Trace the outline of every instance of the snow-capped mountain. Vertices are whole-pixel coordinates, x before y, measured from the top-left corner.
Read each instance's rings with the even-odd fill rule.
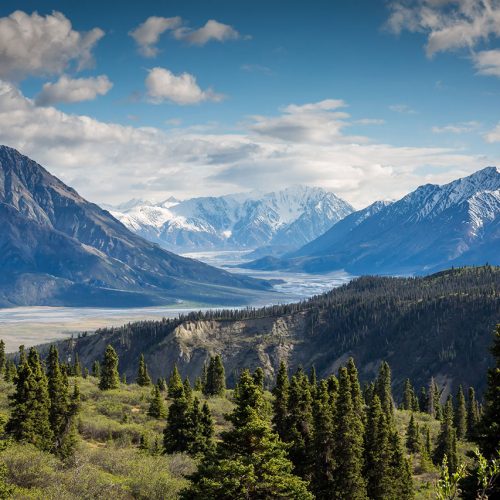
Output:
[[[295,186],[281,191],[264,194],[255,193],[231,195],[219,197],[201,197],[181,201],[171,198],[159,204],[141,203],[134,200],[110,210],[113,215],[134,232],[169,249],[177,251],[215,250],[224,249],[255,249],[263,246],[290,250],[298,248],[325,232],[334,224],[353,211],[352,207],[332,193],[316,187]]]
[[[408,273],[432,271],[452,266],[489,263],[500,264],[500,173],[496,167],[487,167],[467,177],[459,179],[445,185],[423,185],[396,202],[383,205],[379,203],[349,215],[320,237],[282,259],[262,259],[251,263],[247,266],[258,269],[282,269],[315,272],[342,268],[355,273]]]

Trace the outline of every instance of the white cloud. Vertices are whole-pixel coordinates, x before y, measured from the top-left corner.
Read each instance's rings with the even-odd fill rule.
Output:
[[[356,124],[365,125],[382,125],[386,123],[384,119],[368,118],[363,118],[355,121]]]
[[[479,42],[487,40],[491,35],[500,36],[500,4],[498,0],[398,0],[392,2],[389,6],[391,13],[386,25],[389,30],[397,34],[405,30],[412,32],[421,32],[427,35],[426,53],[430,57],[439,52],[464,48],[474,48]]]
[[[416,114],[418,113],[409,106],[410,105],[404,104],[393,104],[395,105],[390,105],[389,108],[391,111],[403,114]]]
[[[447,125],[443,126],[436,126],[432,127],[432,132],[437,134],[444,133],[460,134],[464,133],[468,133],[476,131],[480,128],[481,124],[476,121],[470,121],[466,122],[461,122]]]
[[[473,60],[478,73],[479,74],[484,75],[495,76],[500,77],[500,49],[481,51],[474,55]]]
[[[95,99],[98,95],[104,95],[114,86],[105,74],[97,77],[83,78],[79,78],[73,79],[63,74],[56,83],[45,83],[40,93],[36,96],[35,101],[36,105],[44,106],[53,104],[58,102],[71,103],[91,100]]]
[[[143,56],[151,58],[156,56],[160,50],[156,46],[161,35],[166,31],[178,28],[182,24],[182,20],[179,16],[168,18],[155,16],[151,16],[134,30],[130,31],[129,34],[134,39],[138,46],[139,51]]]
[[[11,146],[30,156],[92,201],[114,203],[135,197],[161,199],[170,193],[182,198],[198,195],[217,195],[254,189],[278,188],[301,183],[330,188],[359,208],[377,199],[397,198],[419,185],[428,182],[444,182],[469,173],[489,164],[499,163],[499,158],[479,157],[449,148],[401,147],[370,142],[349,143],[337,133],[334,140],[321,142],[276,138],[252,131],[252,126],[259,122],[251,121],[249,131],[236,134],[178,128],[168,131],[152,127],[136,127],[102,122],[87,116],[64,113],[52,107],[38,107],[12,85],[0,82],[0,143]],[[310,109],[317,113],[336,113],[337,106],[326,111],[324,103],[287,107],[288,111]],[[320,123],[308,120],[306,125],[312,129],[306,136],[315,138]],[[298,112],[295,118],[308,117],[309,112]],[[283,116],[291,115],[285,110]]]
[[[500,142],[500,121],[496,126],[496,127],[486,134],[485,133],[484,138],[487,142],[491,143]]]
[[[13,81],[20,80],[30,75],[44,76],[63,73],[72,62],[78,70],[89,66],[93,63],[92,50],[98,41],[104,36],[104,32],[99,28],[95,28],[86,33],[73,30],[70,22],[61,12],[54,12],[50,15],[42,16],[35,12],[30,15],[18,10],[7,17],[0,18],[0,78]]]
[[[202,46],[211,41],[223,42],[227,40],[233,40],[238,39],[242,36],[232,26],[221,23],[215,20],[208,20],[204,26],[196,30],[191,29],[187,27],[181,27],[175,30],[173,34],[176,39],[187,41],[189,44]]]
[[[214,93],[211,89],[203,90],[199,87],[194,76],[188,73],[183,73],[176,75],[167,69],[159,67],[155,67],[149,71],[145,81],[148,97],[152,103],[159,103],[169,101],[181,105],[197,104],[203,101],[219,101],[224,97],[220,94]]]

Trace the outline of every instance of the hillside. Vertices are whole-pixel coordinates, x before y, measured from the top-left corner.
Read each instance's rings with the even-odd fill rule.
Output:
[[[107,344],[111,343],[120,355],[120,369],[129,377],[135,377],[139,354],[144,353],[153,378],[164,377],[176,362],[183,376],[188,375],[192,380],[199,375],[208,356],[215,353],[221,353],[230,384],[243,365],[250,368],[263,367],[267,381],[273,381],[280,361],[285,359],[293,370],[300,365],[309,368],[314,364],[320,376],[334,373],[349,355],[355,357],[362,380],[371,379],[381,360],[388,360],[393,370],[395,390],[409,377],[418,387],[426,386],[433,375],[445,388],[445,394],[460,384],[472,385],[481,390],[484,386],[484,373],[490,362],[489,347],[494,327],[500,317],[500,267],[487,267],[453,269],[422,278],[361,277],[346,285],[301,303],[254,310],[222,311],[194,314],[179,319],[133,323],[120,328],[105,329],[91,335],[60,342],[58,346],[63,358],[78,355],[85,366],[90,367],[94,360],[100,359]]]
[[[281,269],[292,271],[321,272],[343,269],[354,274],[425,274],[454,266],[492,264],[500,265],[500,173],[496,167],[487,167],[471,175],[441,186],[429,184],[421,186],[401,199],[392,203],[378,202],[365,209],[351,214],[336,224],[322,236],[283,258],[264,258],[248,263],[245,267],[264,270]]]
[[[260,291],[269,290],[270,286],[266,282],[234,275],[193,260],[170,253],[134,234],[106,211],[84,199],[38,164],[11,148],[0,146],[0,279],[0,307],[29,305],[104,306],[122,307],[172,303],[180,300],[193,300],[202,303],[243,304]]]
[[[132,231],[170,250],[186,252],[200,250],[231,250],[254,249],[264,247],[269,253],[278,250],[282,253],[294,250],[323,234],[334,224],[354,210],[349,204],[332,193],[322,189],[304,186],[297,186],[280,191],[267,193],[255,193],[228,195],[220,197],[201,197],[181,201],[171,198],[157,205],[147,201],[133,200],[115,208],[109,207],[111,213]]]

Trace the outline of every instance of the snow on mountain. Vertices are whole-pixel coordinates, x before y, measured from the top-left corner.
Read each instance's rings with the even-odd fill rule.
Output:
[[[279,246],[288,250],[299,247],[315,238],[327,230],[335,223],[353,211],[352,207],[332,193],[316,187],[295,186],[284,190],[263,194],[257,192],[213,197],[202,197],[180,201],[172,197],[159,204],[129,202],[111,210],[112,214],[131,230],[167,248],[183,251],[230,249],[253,249],[263,246]]]
[[[282,269],[315,272],[342,269],[355,273],[401,273],[428,272],[456,265],[482,264],[486,262],[500,264],[500,173],[496,167],[487,167],[471,175],[443,185],[424,185],[395,202],[386,204],[376,203],[365,209],[351,214],[335,225],[323,235],[282,259],[261,259],[248,264],[252,269]]]

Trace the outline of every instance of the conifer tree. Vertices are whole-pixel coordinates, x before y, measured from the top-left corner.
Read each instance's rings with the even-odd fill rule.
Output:
[[[92,376],[98,378],[100,378],[101,372],[100,368],[100,364],[98,360],[95,360],[92,366]]]
[[[479,422],[479,415],[477,403],[475,395],[475,391],[473,387],[469,387],[468,393],[467,410],[467,436],[469,440],[474,440],[476,436],[477,427]]]
[[[195,380],[194,386],[194,390],[197,391],[201,392],[203,387],[201,379],[201,377],[196,377]]]
[[[354,362],[354,358],[350,357],[346,366],[349,374],[351,390],[352,400],[355,410],[360,418],[364,422],[365,418],[364,403],[360,385],[358,376],[358,372]],[[391,403],[392,405],[392,398]],[[390,378],[389,381],[390,384]]]
[[[139,361],[138,372],[136,380],[136,383],[140,386],[147,386],[151,385],[151,379],[148,372],[146,362],[145,364],[144,354],[141,353]]]
[[[428,412],[428,397],[427,392],[425,387],[421,387],[418,398],[419,407],[419,411],[424,412]]]
[[[408,410],[413,410],[414,408],[414,390],[412,385],[410,381],[410,379],[406,379],[404,387],[403,396],[403,403],[402,405],[403,409]]]
[[[327,382],[322,380],[317,389],[317,394],[313,404],[313,415],[314,427],[312,447],[312,469],[311,488],[316,499],[321,500],[327,500],[331,498],[331,490],[334,486],[333,481],[333,475],[335,468],[335,459],[333,455],[334,443],[333,420],[333,406],[331,405]]]
[[[377,394],[380,400],[383,410],[389,419],[393,417],[393,402],[391,386],[391,371],[388,363],[384,361],[381,365],[379,371],[375,384],[375,394]]]
[[[189,433],[188,453],[192,455],[204,454],[211,450],[213,445],[213,440],[214,426],[210,411],[206,402],[201,408],[199,399],[196,396],[193,401],[188,415]]]
[[[214,454],[207,455],[200,465],[198,471],[192,477],[191,485],[182,493],[181,498],[192,500],[222,499],[222,500],[251,498],[309,500],[313,498],[306,488],[306,483],[292,473],[292,465],[286,456],[285,446],[279,441],[278,436],[271,431],[270,423],[266,418],[266,404],[261,390],[257,387],[251,374],[245,369],[240,377],[235,397],[235,407],[231,413],[225,417],[232,425],[231,429],[222,434],[222,441],[218,445]]]
[[[174,398],[182,394],[184,397],[184,389],[182,380],[180,374],[178,370],[177,365],[174,365],[174,367],[168,381],[168,394],[170,398]]]
[[[363,389],[363,397],[367,406],[369,407],[372,403],[373,398],[375,393],[375,386],[374,382],[365,382]]]
[[[426,425],[425,429],[425,433],[424,450],[426,454],[429,458],[432,456],[432,442],[430,434],[430,429],[428,425]]]
[[[257,386],[263,390],[264,390],[264,373],[263,368],[259,367],[254,371],[253,375],[254,381]]]
[[[152,395],[150,401],[150,403],[147,414],[153,418],[160,419],[164,419],[167,415],[167,411],[165,406],[163,397],[157,385],[154,385],[152,391]]]
[[[495,457],[500,449],[500,324],[497,324],[493,345],[491,351],[495,360],[495,366],[488,371],[488,380],[487,389],[484,397],[485,401],[484,410],[479,426],[478,433],[478,441],[482,452],[487,459]]]
[[[334,419],[335,439],[333,456],[342,458],[336,462],[334,474],[334,482],[332,490],[332,498],[365,499],[367,495],[366,490],[366,484],[362,474],[363,468],[363,441],[364,431],[363,424],[353,405],[352,398],[352,392],[349,373],[345,367],[339,369],[339,390],[334,413]]]
[[[3,339],[0,339],[0,374],[4,373],[6,364],[5,345]]]
[[[100,375],[99,388],[102,390],[106,390],[115,389],[119,387],[120,383],[120,379],[118,369],[118,364],[119,360],[115,350],[111,345],[108,345],[105,352]]]
[[[5,382],[13,382],[17,373],[17,369],[15,364],[12,360],[8,359],[7,359],[5,367],[4,378]]]
[[[448,399],[444,408],[440,431],[438,438],[437,445],[434,454],[434,463],[438,465],[442,464],[444,458],[446,455],[449,472],[452,473],[457,470],[458,463],[458,459],[456,443],[456,432],[453,423],[453,407],[451,398]]]
[[[403,452],[398,432],[393,427],[389,440],[390,457],[389,462],[389,471],[391,488],[390,492],[383,500],[389,499],[398,500],[412,500],[414,497],[414,492],[412,474],[410,462],[406,458]]]
[[[157,379],[157,384],[156,384],[161,392],[163,392],[167,391],[167,384],[165,379],[160,377],[160,378]]]
[[[307,478],[310,472],[310,448],[313,430],[312,401],[309,380],[302,369],[299,369],[296,374],[292,377],[288,393],[288,404],[285,435],[284,441],[289,443],[289,456],[294,466],[295,473],[303,478]]]
[[[215,427],[213,418],[207,402],[204,402],[201,411],[200,426],[201,424],[201,435],[203,439],[205,449],[204,452],[207,452],[212,449],[214,444],[213,442],[215,431]]]
[[[59,457],[66,461],[74,456],[78,441],[77,422],[77,416],[80,410],[80,393],[77,381],[75,380],[73,391],[70,397],[70,402],[66,416],[66,424],[59,437],[59,446],[56,452]]]
[[[420,433],[418,424],[415,421],[413,413],[412,412],[410,419],[407,429],[406,434],[406,447],[410,453],[418,453],[420,450]]]
[[[82,369],[78,353],[75,353],[75,355],[73,367],[72,371],[73,375],[77,377],[81,377],[82,375]]]
[[[285,439],[287,430],[288,402],[289,381],[286,364],[282,361],[281,361],[276,380],[276,384],[272,392],[274,397],[273,402],[273,415],[272,422],[274,431],[278,434],[281,439]]]
[[[460,384],[457,394],[456,400],[456,404],[454,416],[454,424],[456,429],[457,439],[461,440],[465,439],[467,432],[467,413],[465,399],[462,387]]]
[[[224,368],[220,354],[210,358],[210,361],[207,370],[206,381],[203,393],[207,396],[224,396],[226,387],[225,374]]]
[[[49,417],[50,403],[46,377],[43,371],[37,351],[32,348],[27,359],[22,349],[20,353],[20,363],[15,379],[15,392],[10,398],[11,414],[5,430],[18,441],[30,443],[43,450],[51,451],[53,443],[53,435],[50,425]]]

